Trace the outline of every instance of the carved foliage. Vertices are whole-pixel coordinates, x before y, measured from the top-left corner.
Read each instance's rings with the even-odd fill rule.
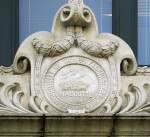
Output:
[[[88,54],[92,55],[93,56],[100,57],[104,57],[106,58],[114,54],[117,49],[119,45],[119,43],[118,42],[114,40],[115,41],[111,41],[106,45],[101,45],[100,43],[93,41],[87,40],[82,32],[82,28],[80,27],[76,27],[76,36],[78,44],[81,48],[82,49]]]
[[[24,96],[24,92],[22,91],[17,90],[16,86],[17,88],[18,83],[10,83],[5,85],[2,83],[0,83],[1,88],[0,91],[0,113],[47,113],[51,112],[47,109],[48,105],[47,102],[43,101],[40,104],[39,99],[39,97],[35,95],[36,96],[31,96],[28,103],[29,104],[29,108],[25,108],[21,103],[22,97]],[[129,91],[124,94],[124,97],[126,97],[127,104],[122,110],[121,108],[124,102],[120,96],[116,96],[115,98],[116,102],[114,106],[110,105],[112,104],[106,103],[103,107],[104,111],[105,109],[104,113],[141,113],[145,112],[146,113],[150,113],[150,101],[149,103],[147,99],[147,95],[146,91],[148,91],[150,86],[149,84],[144,84],[143,87],[131,84],[130,86],[129,84]]]
[[[29,107],[30,108],[25,108],[21,103],[22,97],[26,94],[22,91],[17,90],[17,86],[20,84],[16,83],[10,83],[5,85],[2,83],[0,83],[1,88],[0,91],[0,113],[47,113],[46,108],[45,110],[46,104],[43,103],[39,106],[37,105],[36,100],[36,96],[31,96],[29,102],[28,101]]]
[[[115,41],[111,41],[106,45],[101,45],[100,43],[93,41],[87,40],[83,34],[82,31],[82,27],[76,27],[76,36],[75,34],[73,25],[72,27],[68,27],[67,32],[67,36],[62,40],[54,42],[48,45],[43,44],[40,40],[36,39],[33,40],[32,44],[33,46],[39,54],[41,54],[45,56],[56,56],[60,55],[64,53],[71,48],[71,47],[74,43],[74,42],[76,39],[78,44],[87,54],[98,57],[102,57],[106,58],[114,54],[117,49],[119,45],[119,43],[118,42],[114,40]]]
[[[130,84],[132,85],[129,85],[129,91],[124,94],[124,95],[127,99],[127,105],[124,109],[119,112],[120,113],[139,113],[146,112],[150,113],[150,102],[148,102],[148,101],[146,90],[150,90],[148,89],[149,85],[150,84],[144,84],[143,86],[139,86],[134,84]]]
[[[16,91],[17,84],[13,83],[10,83],[5,85],[3,84],[2,88],[1,86],[0,95],[0,113],[8,113],[6,112],[11,113],[32,113],[32,112],[22,106],[20,100],[21,102],[21,98],[24,94],[24,92],[20,91]]]
[[[46,56],[57,56],[62,54],[69,50],[74,43],[75,36],[74,31],[74,27],[68,27],[67,29],[67,33],[66,37],[62,40],[58,41],[55,42],[55,41],[49,44],[45,44],[43,43],[39,40],[35,38],[32,42],[33,47],[35,48],[38,53],[43,55]]]
[[[30,62],[32,68],[31,75],[31,93],[27,103],[29,107],[24,107],[22,99],[25,93],[17,88],[16,88],[19,84],[14,83],[6,84],[7,85],[2,84],[0,92],[0,112],[21,113],[59,113],[67,111],[71,113],[73,107],[75,112],[81,112],[83,108],[83,113],[94,113],[97,111],[107,113],[128,113],[149,112],[150,103],[146,103],[147,99],[147,95],[144,88],[134,85],[129,85],[129,90],[124,96],[128,98],[127,105],[122,110],[123,104],[123,98],[119,94],[120,90],[119,71],[118,67],[122,59],[122,63],[121,66],[123,72],[127,75],[133,75],[136,71],[136,63],[135,58],[131,55],[130,57],[131,52],[129,52],[129,58],[127,58],[125,53],[122,57],[121,55],[123,42],[114,36],[110,37],[102,37],[107,39],[108,43],[103,44],[98,37],[92,40],[86,38],[87,31],[90,31],[88,27],[92,26],[92,24],[96,24],[96,22],[89,8],[84,5],[82,0],[69,0],[68,4],[61,9],[59,14],[57,14],[57,20],[59,17],[59,23],[58,28],[64,26],[56,34],[60,33],[60,37],[62,38],[61,33],[66,35],[63,39],[55,40],[57,36],[48,44],[42,42],[43,34],[37,35],[32,35],[23,46],[27,49],[30,44],[30,49],[26,51],[34,55],[29,57],[28,53],[24,54],[24,48],[21,49],[15,59],[13,69],[18,73],[24,73],[26,72]],[[76,46],[75,52],[72,54],[65,55],[61,58],[55,60],[48,62],[48,58],[43,57],[50,57],[59,56],[67,52],[72,46]],[[11,68],[9,69],[1,67],[0,70],[3,73],[12,72]],[[77,46],[78,46],[84,51],[91,56],[75,54],[76,52],[83,53]],[[70,79],[64,78],[66,73],[70,73],[74,77]],[[76,93],[74,98],[70,98],[70,93]],[[74,75],[74,69],[79,71]],[[115,54],[117,49],[120,51]],[[77,79],[78,74],[81,78]],[[115,59],[119,56],[121,59]],[[81,70],[86,70],[86,73],[85,73]],[[57,30],[53,30],[54,34]],[[98,57],[99,58],[90,57],[92,56]],[[66,29],[66,32],[61,32]],[[91,83],[94,82],[94,87]],[[89,32],[92,36],[94,34]],[[105,59],[98,59],[100,58],[107,58]],[[92,96],[90,95],[92,90]],[[61,98],[63,94],[65,96]],[[39,40],[36,36],[40,38]]]

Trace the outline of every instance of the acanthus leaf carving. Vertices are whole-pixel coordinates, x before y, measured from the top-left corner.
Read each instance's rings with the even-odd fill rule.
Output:
[[[0,97],[1,107],[3,108],[3,112],[5,109],[5,111],[9,111],[11,113],[25,113],[29,112],[29,111],[22,107],[19,101],[19,97],[18,94],[22,93],[23,95],[23,92],[18,91],[14,94],[13,99],[13,101],[11,102],[8,97],[8,92],[17,86],[14,84],[10,84],[12,83],[8,84],[7,84],[3,86],[0,92]]]
[[[16,55],[13,66],[9,68],[0,67],[0,73],[12,73],[13,71],[17,73],[26,75],[27,70],[31,69],[29,74],[30,80],[26,84],[31,91],[14,90],[17,84],[11,83],[0,85],[0,112],[19,113],[39,113],[43,114],[48,113],[102,113],[106,114],[111,113],[115,114],[118,113],[133,113],[150,112],[150,104],[147,95],[147,93],[143,87],[134,84],[135,82],[129,86],[129,91],[125,92],[124,96],[121,96],[122,92],[121,90],[122,82],[121,84],[120,68],[124,76],[136,75],[140,74],[144,75],[150,72],[147,68],[137,68],[136,60],[132,51],[126,43],[118,37],[111,34],[105,34],[99,35],[98,32],[96,20],[92,11],[86,6],[84,4],[82,0],[69,0],[69,2],[60,9],[55,18],[52,29],[52,33],[46,32],[39,32],[32,35],[27,38],[20,47]],[[23,104],[26,100],[22,97],[27,97],[26,105]],[[7,93],[12,92],[11,97]],[[123,97],[127,98],[124,103]],[[16,75],[13,72],[12,76]],[[123,106],[125,102],[126,106]]]
[[[144,84],[143,87],[141,86],[131,84],[130,86],[129,84],[129,90],[131,90],[126,93],[125,93],[124,97],[125,95],[128,99],[128,103],[126,107],[118,113],[139,113],[150,112],[149,109],[149,102],[147,102],[147,98],[148,100],[146,90],[144,88]]]
[[[40,109],[36,103],[35,98],[36,100],[37,96],[31,96],[29,102],[29,106],[33,112],[38,113],[43,113],[41,109],[40,111]]]

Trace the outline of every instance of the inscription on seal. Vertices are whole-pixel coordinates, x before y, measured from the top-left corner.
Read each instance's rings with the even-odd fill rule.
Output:
[[[109,86],[108,78],[105,72],[101,66],[96,62],[88,58],[79,56],[72,56],[64,58],[63,58],[59,60],[47,68],[47,70],[42,81],[42,89],[46,98],[48,102],[54,106],[56,108],[60,110],[65,111],[68,109],[77,110],[81,110],[86,109],[87,111],[91,111],[95,109],[104,103],[108,96],[110,91]]]

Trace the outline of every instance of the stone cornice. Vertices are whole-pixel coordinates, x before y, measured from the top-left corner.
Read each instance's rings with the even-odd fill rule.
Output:
[[[142,137],[146,136],[150,136],[149,124],[150,122],[150,115],[146,114],[138,115],[139,114],[133,115],[125,114],[107,115],[83,114],[50,114],[52,115],[46,114],[0,114],[0,121],[1,125],[0,132],[0,136],[4,136],[2,135],[9,136],[16,136],[14,137],[21,136],[54,136],[52,137],[59,136],[70,136],[74,135],[79,136],[120,136],[142,136]]]

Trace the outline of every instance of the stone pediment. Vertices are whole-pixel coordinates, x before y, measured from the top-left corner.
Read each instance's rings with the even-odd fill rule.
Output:
[[[38,32],[31,35],[22,43],[17,52],[14,61],[13,66],[9,68],[1,67],[0,70],[1,75],[0,110],[3,113],[62,113],[94,113],[98,114],[103,113],[134,113],[149,112],[149,85],[150,77],[145,74],[149,74],[148,68],[137,68],[137,65],[135,57],[130,47],[120,38],[112,34],[105,33],[99,34],[96,19],[91,9],[85,5],[82,0],[69,0],[69,2],[58,10],[53,23],[52,32]]]

